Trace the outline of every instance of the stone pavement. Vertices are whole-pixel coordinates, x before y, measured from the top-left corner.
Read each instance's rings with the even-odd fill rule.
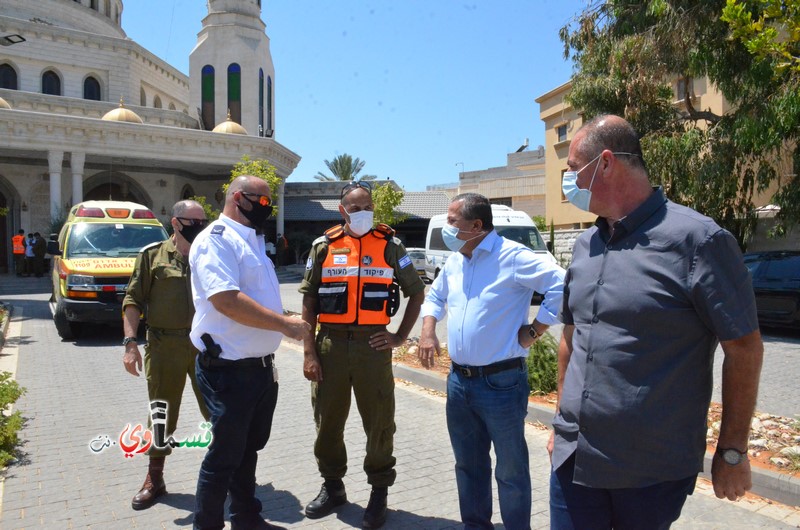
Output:
[[[121,329],[99,328],[76,342],[61,342],[52,323],[47,303],[47,280],[21,283],[8,276],[0,276],[0,299],[15,307],[6,345],[0,355],[0,370],[16,369],[16,378],[28,391],[18,404],[28,421],[22,432],[24,458],[6,471],[0,510],[0,527],[6,530],[34,528],[190,528],[196,479],[203,452],[200,448],[179,448],[168,458],[165,472],[169,493],[153,509],[137,512],[130,509],[130,500],[144,478],[147,460],[141,455],[126,459],[116,443],[127,424],[144,423],[148,413],[145,380],[127,375],[122,366]],[[260,455],[257,492],[269,520],[287,528],[337,529],[358,527],[370,492],[361,467],[365,442],[355,407],[346,430],[350,469],[345,481],[350,502],[333,515],[314,521],[303,518],[302,508],[319,490],[320,482],[312,454],[314,432],[308,383],[302,378],[300,345],[284,341],[276,356],[282,384],[271,439]],[[397,483],[390,490],[390,515],[385,529],[461,529],[449,442],[445,426],[443,397],[401,381],[397,385]],[[800,528],[800,515],[795,509],[754,498],[733,503],[716,499],[702,480],[674,529]],[[532,528],[548,528],[547,484],[549,468],[545,445],[548,433],[531,426],[527,429],[534,494]],[[189,436],[199,431],[200,416],[187,389],[177,437]],[[94,453],[89,443],[106,435],[116,444]]]

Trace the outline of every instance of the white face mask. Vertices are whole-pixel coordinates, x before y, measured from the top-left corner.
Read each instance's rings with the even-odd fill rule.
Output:
[[[373,226],[373,219],[374,213],[372,211],[363,210],[358,212],[348,213],[350,219],[348,223],[349,231],[356,237],[361,237],[371,230]]]

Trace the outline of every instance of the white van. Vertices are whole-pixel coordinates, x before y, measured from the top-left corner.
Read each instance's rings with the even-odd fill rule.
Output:
[[[547,256],[552,262],[556,262],[555,258],[548,251],[545,243],[530,216],[523,211],[516,211],[505,205],[492,205],[493,225],[498,234],[512,241],[518,242],[530,248],[536,252]],[[425,257],[425,273],[427,278],[432,281],[437,277],[451,251],[445,245],[441,233],[442,229],[447,222],[447,213],[433,216],[429,223],[426,240]]]

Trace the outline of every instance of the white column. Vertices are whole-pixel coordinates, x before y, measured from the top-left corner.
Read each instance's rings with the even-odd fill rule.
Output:
[[[71,159],[72,181],[72,200],[71,204],[74,205],[83,201],[83,177],[85,161],[85,153],[81,152],[71,152]]]
[[[61,201],[61,180],[62,164],[64,155],[64,151],[48,151],[48,158],[50,185],[50,212],[51,220],[57,219],[62,208]]]
[[[281,234],[285,236],[284,225],[284,205],[285,181],[283,178],[279,186],[278,195],[278,214],[276,224],[276,233]]]

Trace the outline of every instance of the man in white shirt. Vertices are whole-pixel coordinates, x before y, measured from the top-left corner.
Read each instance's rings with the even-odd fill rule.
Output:
[[[196,492],[195,529],[222,529],[224,525],[224,508],[227,492],[231,495],[230,513],[232,529],[276,528],[261,518],[261,503],[255,496],[257,453],[268,442],[278,391],[277,372],[274,368],[274,353],[284,335],[297,340],[310,339],[310,326],[302,320],[283,315],[278,282],[271,261],[266,257],[263,234],[264,226],[272,211],[269,185],[255,176],[240,176],[229,185],[222,216],[197,236],[191,248],[190,257],[192,293],[196,311],[190,336],[192,342],[202,353],[196,361],[197,382],[211,416],[213,441],[201,465]]]
[[[501,517],[506,529],[521,530],[530,529],[531,489],[527,444],[524,435],[524,421],[527,411],[529,389],[526,360],[529,348],[557,318],[563,292],[564,271],[547,256],[499,236],[493,227],[491,205],[485,197],[472,193],[455,196],[448,209],[447,224],[442,230],[443,241],[453,251],[430,289],[422,308],[423,326],[420,339],[419,357],[424,367],[431,367],[440,348],[434,324],[448,313],[448,350],[453,364],[447,382],[447,424],[456,461],[456,476],[462,521],[466,530],[493,528],[490,446],[494,446]],[[529,306],[534,292],[544,293],[544,300],[533,323],[528,325]]]

